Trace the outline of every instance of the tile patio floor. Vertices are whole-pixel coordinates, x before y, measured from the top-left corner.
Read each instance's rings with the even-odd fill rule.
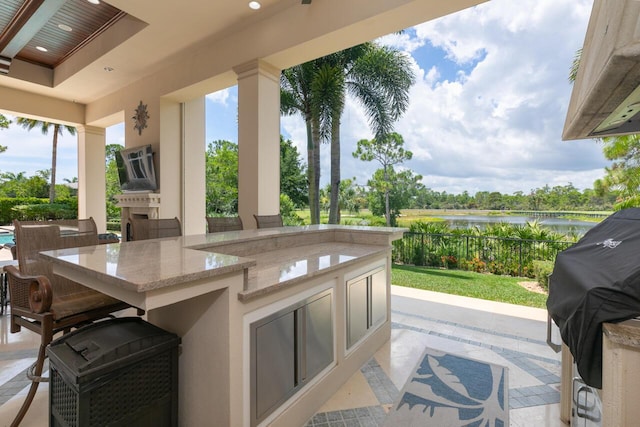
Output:
[[[425,347],[429,347],[505,366],[509,369],[510,426],[515,427],[559,427],[565,425],[559,419],[560,356],[549,349],[545,342],[546,326],[546,311],[524,307],[392,286],[392,337],[318,412],[305,426],[313,427],[379,426],[395,400]],[[9,334],[7,316],[0,318],[0,426],[9,425],[22,401],[28,382],[23,372],[35,359],[38,340],[36,335],[28,331],[17,334]],[[48,387],[43,383],[21,427],[47,426],[47,405]]]

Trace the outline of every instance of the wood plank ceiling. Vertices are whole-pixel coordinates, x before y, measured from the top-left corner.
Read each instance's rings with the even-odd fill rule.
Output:
[[[74,0],[1,0],[0,5],[0,73],[8,74],[12,59],[18,59],[53,69],[126,14],[122,11],[102,1]]]

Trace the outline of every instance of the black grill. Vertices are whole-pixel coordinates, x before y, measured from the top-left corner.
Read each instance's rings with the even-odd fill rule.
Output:
[[[558,254],[549,283],[548,311],[559,328],[564,343],[569,347],[576,363],[579,374],[590,387],[602,388],[602,322],[620,322],[640,315],[640,208],[632,208],[616,212],[590,230],[573,246]]]

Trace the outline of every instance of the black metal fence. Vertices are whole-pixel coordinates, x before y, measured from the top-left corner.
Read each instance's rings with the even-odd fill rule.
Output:
[[[534,277],[533,261],[554,261],[557,253],[571,246],[575,242],[561,241],[546,241],[486,236],[446,234],[432,234],[407,232],[402,239],[394,242],[393,258],[394,262],[424,266],[456,268],[480,272],[487,272],[525,277]]]

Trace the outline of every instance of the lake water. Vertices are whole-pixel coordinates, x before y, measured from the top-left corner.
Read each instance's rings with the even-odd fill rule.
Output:
[[[438,215],[437,217],[446,220],[452,228],[470,228],[476,226],[482,229],[489,224],[504,223],[524,225],[528,222],[536,220],[536,218],[523,216],[494,216],[472,215]],[[580,236],[599,223],[559,218],[537,218],[541,226],[563,234],[575,234]]]

